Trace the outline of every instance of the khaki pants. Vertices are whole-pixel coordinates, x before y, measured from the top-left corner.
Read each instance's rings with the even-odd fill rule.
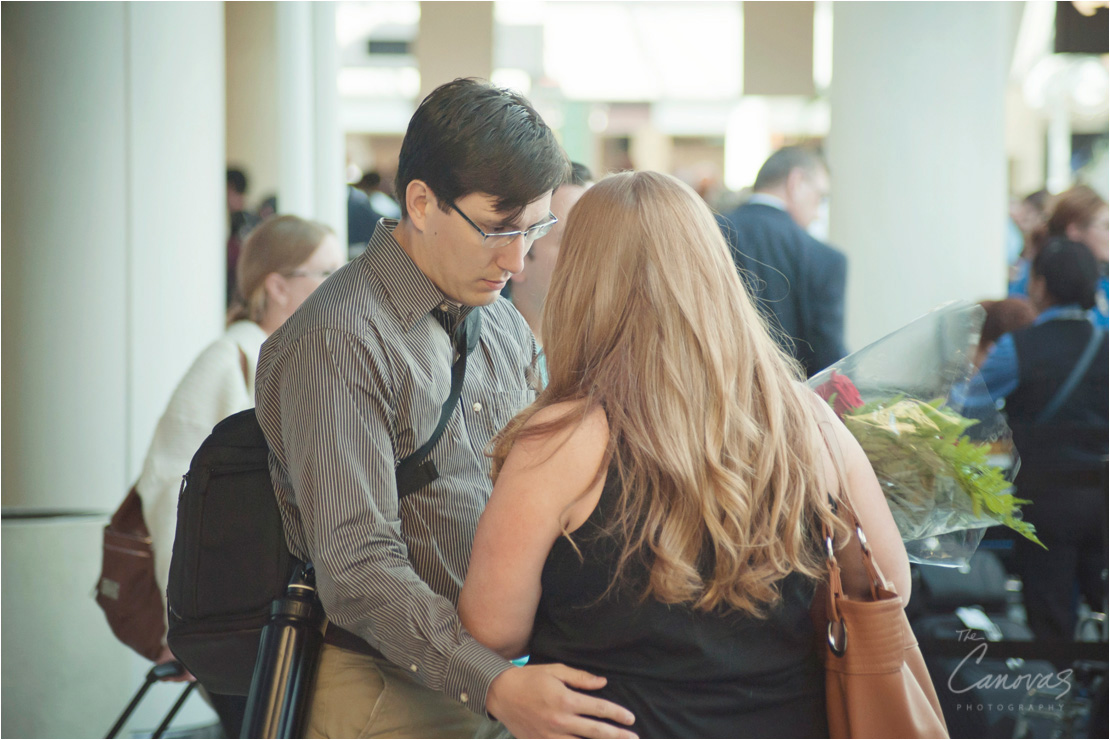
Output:
[[[386,661],[325,644],[321,650],[317,675],[307,717],[306,736],[310,738],[489,738],[506,736],[503,725],[475,714],[441,693],[430,690],[412,679],[401,669]]]

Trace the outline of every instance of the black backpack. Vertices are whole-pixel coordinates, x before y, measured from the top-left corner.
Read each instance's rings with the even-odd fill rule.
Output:
[[[177,659],[211,692],[246,696],[250,689],[262,631],[269,620],[273,602],[284,597],[287,585],[303,563],[289,552],[268,466],[269,449],[253,408],[221,420],[196,452],[182,483],[167,593],[168,615],[168,644]],[[426,459],[441,436],[461,394],[467,355],[477,346],[480,330],[480,311],[476,307],[454,333],[459,356],[452,368],[452,386],[437,426],[428,441],[396,466],[398,498],[403,498],[439,478],[434,464]]]

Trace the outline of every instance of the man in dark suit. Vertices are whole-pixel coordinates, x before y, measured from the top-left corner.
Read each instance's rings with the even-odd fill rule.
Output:
[[[819,155],[801,147],[786,147],[774,153],[759,170],[750,200],[728,215],[717,217],[731,247],[734,259],[751,293],[769,321],[779,341],[803,366],[809,377],[846,355],[843,339],[844,307],[847,261],[842,253],[809,235],[805,230],[816,217],[829,189],[828,170]]]

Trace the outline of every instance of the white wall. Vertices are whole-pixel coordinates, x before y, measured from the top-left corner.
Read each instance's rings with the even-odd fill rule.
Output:
[[[1007,3],[961,2],[838,2],[834,4],[833,72],[828,156],[832,177],[830,240],[849,255],[847,338],[851,349],[858,349],[947,300],[1003,297],[1006,275],[1004,236],[1007,196],[1004,113],[1012,14]]]

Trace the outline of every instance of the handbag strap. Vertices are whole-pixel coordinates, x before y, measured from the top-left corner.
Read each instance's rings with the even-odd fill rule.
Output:
[[[893,591],[891,586],[876,563],[859,519],[840,481],[846,478],[846,471],[839,445],[829,433],[831,422],[822,418],[817,424],[838,472],[837,495],[828,494],[829,508],[833,515],[846,520],[854,530],[861,554],[861,558],[866,574],[872,600],[879,600],[879,589]],[[846,635],[843,619],[838,610],[838,600],[844,598],[841,568],[836,552],[834,539],[828,523],[822,519],[822,534],[829,576],[826,609],[829,645],[835,654],[842,655],[846,645]]]
[[[1092,333],[1086,346],[1069,375],[1053,397],[1036,418],[1036,424],[1044,424],[1054,417],[1059,410],[1070,397],[1086,373],[1101,343],[1105,333],[1102,329],[1091,323]]]

